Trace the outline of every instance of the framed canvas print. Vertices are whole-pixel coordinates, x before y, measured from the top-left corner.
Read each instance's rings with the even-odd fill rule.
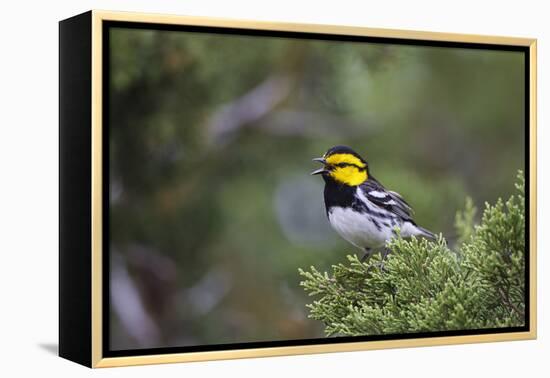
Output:
[[[527,339],[536,338],[536,40],[322,25],[272,23],[161,15],[91,11],[60,22],[60,263],[59,354],[88,367],[99,367]]]

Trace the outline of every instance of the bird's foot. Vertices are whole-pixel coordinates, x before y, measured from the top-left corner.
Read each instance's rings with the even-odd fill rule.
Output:
[[[382,256],[382,261],[385,261],[387,257],[391,252],[391,251],[388,247],[384,247],[384,251],[383,249],[381,256]]]
[[[372,255],[373,254],[371,249],[365,248],[365,252],[361,259],[360,260],[361,263],[367,263]]]
[[[380,271],[385,272],[386,272],[385,265],[384,261],[382,261],[373,265],[377,267],[378,267]]]

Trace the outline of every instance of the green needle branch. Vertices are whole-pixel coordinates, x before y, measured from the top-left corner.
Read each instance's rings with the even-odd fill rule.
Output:
[[[307,305],[310,311],[309,317],[324,323],[326,336],[351,335],[366,335],[524,326],[525,317],[525,190],[523,173],[518,172],[517,193],[505,201],[500,199],[493,205],[486,204],[479,224],[475,224],[476,209],[470,199],[466,200],[465,210],[456,215],[455,225],[458,235],[458,242],[455,248],[451,250],[441,235],[436,242],[413,238],[407,240],[397,237],[389,246],[391,252],[384,262],[377,254],[365,263],[360,262],[356,255],[347,256],[347,262],[333,265],[331,273],[318,271],[313,265],[309,270],[298,270],[303,278],[301,285],[314,299],[313,303]]]

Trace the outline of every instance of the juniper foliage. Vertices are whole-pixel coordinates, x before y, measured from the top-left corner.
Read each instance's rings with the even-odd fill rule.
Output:
[[[452,251],[441,234],[435,242],[414,238],[408,240],[398,237],[390,242],[389,247],[392,251],[382,264],[380,256],[374,256],[366,263],[361,263],[356,255],[347,255],[347,262],[333,265],[331,273],[321,272],[312,266],[308,271],[299,270],[304,280],[300,283],[315,300],[306,306],[310,309],[310,318],[323,321],[326,335],[366,335],[523,326],[525,319],[525,196],[524,177],[520,171],[516,187],[518,192],[506,201],[500,199],[493,205],[486,204],[479,224],[475,224],[476,210],[471,199],[467,199],[465,209],[456,215],[455,226],[458,236],[456,245]]]

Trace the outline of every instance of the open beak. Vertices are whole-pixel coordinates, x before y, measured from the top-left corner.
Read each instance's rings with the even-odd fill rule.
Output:
[[[326,172],[328,172],[325,168],[325,167],[318,169],[312,172],[311,171],[311,175],[315,175],[322,174]],[[314,158],[313,161],[319,162],[323,164],[326,164],[326,162],[324,158]]]

